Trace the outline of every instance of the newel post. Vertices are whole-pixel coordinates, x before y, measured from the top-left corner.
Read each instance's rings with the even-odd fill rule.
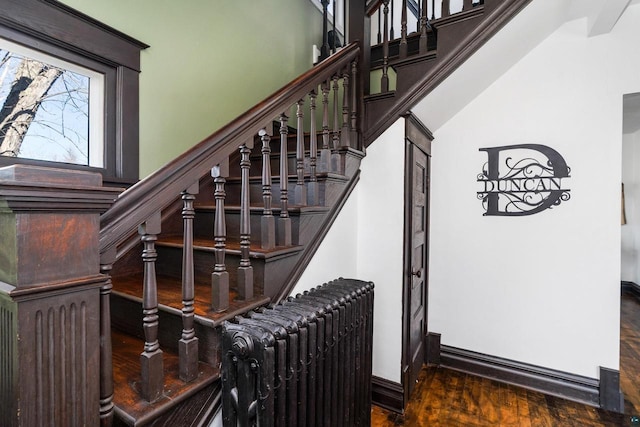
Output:
[[[100,425],[101,395],[110,393],[101,389],[101,314],[101,292],[107,292],[110,286],[109,277],[100,273],[100,253],[99,246],[100,214],[109,208],[119,191],[102,187],[101,174],[22,165],[14,165],[0,169],[0,307],[0,424],[12,426],[60,425]],[[106,409],[111,402],[104,402]]]

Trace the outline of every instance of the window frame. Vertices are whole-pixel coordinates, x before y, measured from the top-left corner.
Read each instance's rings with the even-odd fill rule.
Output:
[[[104,168],[47,161],[4,157],[0,157],[0,167],[18,163],[70,169],[88,170],[102,173],[105,185],[125,186],[135,183],[139,178],[139,89],[140,51],[149,46],[103,24],[96,20],[55,0],[0,0],[3,13],[0,17],[0,37],[10,41],[95,71],[104,75]]]

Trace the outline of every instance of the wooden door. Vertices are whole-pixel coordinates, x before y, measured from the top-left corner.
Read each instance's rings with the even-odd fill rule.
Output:
[[[405,382],[404,386],[405,396],[411,393],[426,358],[428,263],[429,163],[430,140],[424,141],[407,139],[405,195],[406,200],[405,229],[405,275],[404,310],[405,332],[404,356]]]

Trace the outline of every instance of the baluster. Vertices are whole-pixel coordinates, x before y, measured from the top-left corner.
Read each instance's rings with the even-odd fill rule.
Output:
[[[240,147],[241,159],[240,163],[241,171],[241,196],[240,219],[240,247],[241,257],[238,269],[238,279],[237,288],[239,298],[245,300],[253,297],[253,269],[251,265],[249,257],[250,253],[250,191],[249,174],[250,162],[249,157],[251,149],[245,144]]]
[[[420,32],[421,28],[420,26],[421,22],[420,20],[421,12],[421,5],[420,0],[416,0],[417,12],[416,28],[416,32]]]
[[[432,10],[431,20],[435,20],[435,0],[432,0],[431,4],[432,6],[431,10]]]
[[[450,16],[450,0],[442,0],[441,15],[441,17],[446,17]]]
[[[427,26],[428,12],[427,8],[428,0],[421,0],[423,4],[422,6],[422,10],[419,21],[420,21],[420,28],[419,51],[420,54],[426,54],[428,49],[427,36]]]
[[[336,27],[336,0],[334,0],[332,4],[332,10],[333,14],[332,19],[332,39],[330,43],[330,46],[332,46],[332,53],[335,53],[337,49],[337,39],[338,39]]]
[[[113,401],[113,375],[112,354],[110,300],[110,296],[112,289],[112,283],[110,275],[113,263],[116,257],[115,248],[102,255],[100,270],[102,274],[108,276],[107,280],[100,290],[100,407],[99,411],[100,415],[100,423],[102,427],[110,427],[113,423],[114,406]]]
[[[332,79],[333,83],[333,121],[332,144],[332,150],[336,151],[339,147],[340,134],[339,113],[339,107],[340,103],[339,98],[339,78],[338,74],[335,74]]]
[[[381,28],[382,30],[382,25],[381,18],[382,20],[382,15],[379,8],[378,8],[377,12],[378,20],[378,27],[377,40],[377,44],[380,44],[382,41],[382,35]]]
[[[262,157],[263,161],[262,170],[262,190],[264,207],[261,219],[261,247],[264,249],[271,249],[275,248],[275,220],[272,209],[272,178],[270,154],[271,152],[270,143],[271,137],[264,128],[258,132],[262,143]]]
[[[463,6],[462,10],[465,11],[469,10],[473,8],[473,0],[464,0],[463,2]]]
[[[350,143],[352,147],[356,148],[360,148],[357,127],[358,105],[358,98],[357,75],[358,70],[357,67],[357,60],[354,60],[351,64],[351,74],[352,72],[351,85],[352,98],[351,109],[351,121],[350,130],[351,134]]]
[[[391,16],[390,25],[389,38],[390,40],[394,40],[395,39],[394,34],[395,34],[394,29],[394,9],[395,1],[391,1],[391,5],[390,16]]]
[[[307,191],[304,180],[304,157],[305,153],[304,140],[304,115],[303,111],[304,103],[303,99],[297,102],[297,110],[296,114],[297,118],[297,133],[296,156],[296,170],[297,178],[294,196],[295,203],[302,206],[306,205],[307,201]]]
[[[388,64],[389,60],[389,51],[388,28],[388,24],[389,0],[384,0],[383,3],[384,20],[383,41],[383,62],[381,84],[381,92],[389,92]]]
[[[350,116],[350,98],[351,94],[349,90],[350,81],[349,83],[350,75],[350,67],[348,66],[344,69],[342,78],[343,80],[343,90],[342,113],[342,128],[340,138],[341,146],[345,147],[349,146],[349,140],[350,134],[349,130]]]
[[[279,246],[290,246],[292,242],[291,235],[291,221],[288,210],[288,148],[287,144],[288,132],[287,124],[288,118],[284,113],[280,117],[280,136],[281,140],[280,155],[280,192],[281,210],[277,230],[278,235],[277,240]]]
[[[339,77],[336,73],[333,77],[333,117],[332,148],[332,163],[331,170],[335,172],[341,173],[340,168],[340,157],[338,152],[340,141],[339,107],[340,102],[339,99]]]
[[[229,164],[228,159],[212,168],[211,173],[215,185],[214,196],[215,201],[214,236],[214,249],[215,263],[212,275],[211,303],[213,311],[220,312],[226,310],[229,305],[229,275],[226,269],[225,259],[226,249],[225,199],[226,195],[225,188],[226,178],[229,174]]]
[[[399,46],[399,58],[403,59],[407,57],[408,46],[407,41],[407,0],[402,0],[401,26],[401,38]]]
[[[317,171],[317,153],[318,149],[317,144],[316,115],[316,95],[315,90],[310,92],[309,96],[310,104],[310,154],[309,158],[310,178],[308,193],[308,203],[314,206],[318,204],[318,194]]]
[[[322,148],[320,152],[320,159],[321,171],[326,172],[330,171],[330,164],[331,152],[329,142],[330,138],[329,123],[329,81],[322,83],[321,89],[322,91],[323,116],[322,127]]]
[[[329,0],[321,0],[323,11],[323,43],[321,47],[321,51],[320,60],[328,58],[329,54],[328,31],[328,8]]]
[[[193,234],[193,221],[195,214],[193,203],[195,196],[199,191],[199,183],[197,182],[186,190],[182,192],[183,208],[182,214],[183,218],[183,253],[182,276],[182,300],[183,304],[182,313],[183,328],[181,338],[179,341],[179,375],[181,380],[188,382],[196,378],[198,374],[198,339],[196,336],[194,325],[194,300],[195,296],[194,277]]]
[[[163,353],[159,346],[158,337],[159,324],[157,294],[157,288],[155,264],[157,257],[155,243],[160,232],[161,220],[160,213],[156,213],[143,224],[139,226],[139,232],[143,246],[142,258],[144,263],[143,308],[143,327],[145,338],[144,350],[140,357],[142,374],[141,385],[141,397],[149,402],[157,400],[163,393],[164,374],[163,367]]]

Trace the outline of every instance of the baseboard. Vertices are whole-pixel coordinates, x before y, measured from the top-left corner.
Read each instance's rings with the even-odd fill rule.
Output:
[[[620,375],[619,371],[607,368],[600,367],[600,376],[599,393],[600,407],[603,409],[615,412],[622,413],[624,412],[624,396],[620,388]]]
[[[400,413],[404,413],[404,390],[402,384],[378,377],[374,376],[372,378],[372,403],[383,408]]]
[[[426,339],[427,346],[427,350],[426,363],[429,365],[440,365],[440,356],[441,338],[441,334],[438,333],[428,332]]]
[[[622,292],[625,292],[631,294],[637,298],[640,298],[640,285],[630,281],[621,281],[621,288]]]
[[[582,376],[533,365],[453,347],[441,345],[440,356],[440,366],[487,378],[515,385],[593,406],[600,407],[600,382],[596,379]],[[611,392],[607,394],[608,401],[616,401],[615,393]],[[614,389],[615,385],[609,388]]]

